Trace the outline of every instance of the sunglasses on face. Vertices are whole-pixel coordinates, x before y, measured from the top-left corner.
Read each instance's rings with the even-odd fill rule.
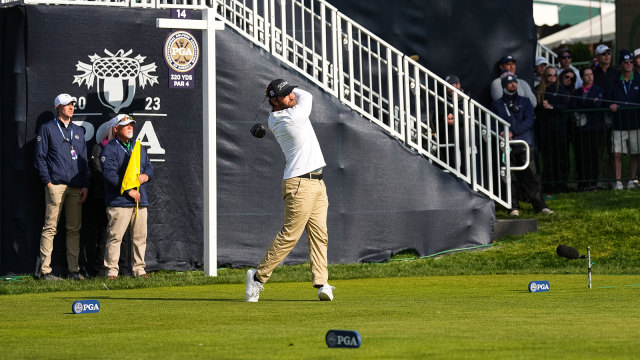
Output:
[[[633,61],[629,60],[625,60],[627,61],[623,61],[623,64],[630,65],[628,64],[633,64]]]
[[[606,52],[599,54],[602,56],[612,55],[611,54],[613,53],[609,50],[605,51]]]
[[[554,74],[546,74],[547,79],[548,78],[552,77],[556,77],[558,75]]]
[[[569,59],[573,57],[570,55],[562,55],[561,58],[564,59]]]
[[[571,80],[575,78],[576,77],[570,76],[564,76],[563,80],[564,79],[566,79]]]

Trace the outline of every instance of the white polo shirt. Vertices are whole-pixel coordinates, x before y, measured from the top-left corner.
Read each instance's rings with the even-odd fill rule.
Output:
[[[280,146],[286,158],[286,165],[284,171],[283,179],[287,179],[320,170],[326,165],[316,136],[309,118],[312,107],[312,95],[308,92],[297,88],[293,90],[297,105],[291,108],[270,113],[268,123],[269,128],[274,135]]]

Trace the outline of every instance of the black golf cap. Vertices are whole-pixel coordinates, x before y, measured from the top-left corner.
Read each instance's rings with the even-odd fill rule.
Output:
[[[276,79],[269,84],[267,88],[267,94],[270,98],[286,96],[289,95],[296,86],[289,85],[288,82],[282,79]]]

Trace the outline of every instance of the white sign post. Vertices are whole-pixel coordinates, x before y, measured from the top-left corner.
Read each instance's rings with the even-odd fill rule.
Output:
[[[203,49],[202,54],[203,64],[203,184],[204,212],[203,216],[204,234],[203,240],[204,244],[204,276],[217,276],[217,194],[216,171],[216,81],[215,52],[215,30],[224,30],[224,23],[220,21],[215,21],[217,3],[214,8],[207,8],[202,10],[202,20],[156,18],[156,28],[183,29],[202,30],[203,36]]]

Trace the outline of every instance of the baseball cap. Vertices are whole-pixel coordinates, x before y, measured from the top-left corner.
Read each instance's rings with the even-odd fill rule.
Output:
[[[269,84],[267,88],[267,95],[272,98],[275,97],[280,97],[289,95],[296,86],[289,85],[288,82],[282,79],[276,79]]]
[[[502,77],[501,84],[502,82],[502,87],[505,88],[508,84],[513,82],[517,82],[517,77],[515,74],[509,73],[505,73]]]
[[[633,61],[634,59],[633,55],[632,54],[629,50],[625,49],[621,49],[619,53],[619,63],[621,63],[625,61]]]
[[[445,81],[449,84],[453,84],[460,83],[458,76],[454,75],[447,75],[445,79]]]
[[[536,58],[535,62],[535,66],[538,66],[543,64],[548,65],[550,65],[549,64],[548,60],[544,57],[541,56],[541,57]]]
[[[57,96],[54,101],[54,106],[57,107],[60,105],[66,105],[70,103],[71,102],[77,103],[77,99],[68,94],[64,93],[62,93]]]
[[[506,55],[501,58],[499,64],[502,65],[512,61],[515,63],[516,61],[514,57],[510,55]]]
[[[595,55],[600,55],[608,51],[611,51],[611,49],[607,46],[603,44],[599,45],[598,45],[595,52]]]
[[[636,57],[640,56],[640,48],[636,49],[635,49],[633,53],[634,57]]]
[[[112,126],[123,126],[128,124],[133,123],[135,124],[136,122],[131,116],[124,114],[120,114],[110,120],[110,122],[115,122],[115,125]]]

